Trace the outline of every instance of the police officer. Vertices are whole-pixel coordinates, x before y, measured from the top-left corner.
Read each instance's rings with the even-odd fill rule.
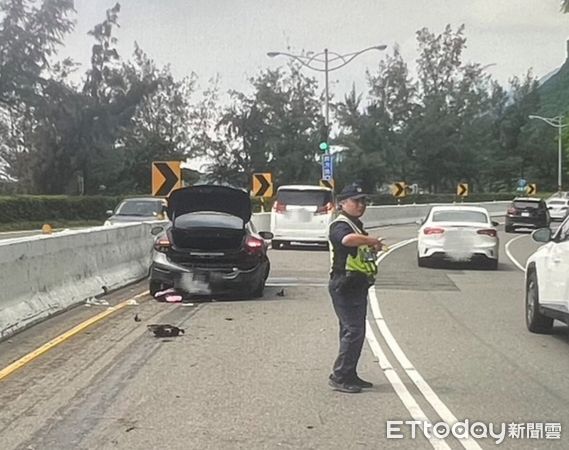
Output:
[[[340,215],[330,224],[329,234],[331,266],[329,289],[334,309],[339,320],[340,347],[338,356],[334,364],[332,373],[329,378],[329,385],[335,390],[348,393],[358,393],[364,388],[370,388],[374,385],[358,377],[356,369],[365,338],[367,303],[367,293],[370,286],[374,284],[377,269],[375,254],[383,248],[382,240],[368,235],[359,219],[364,213],[366,209],[367,196],[358,184],[352,184],[345,187],[338,196]]]

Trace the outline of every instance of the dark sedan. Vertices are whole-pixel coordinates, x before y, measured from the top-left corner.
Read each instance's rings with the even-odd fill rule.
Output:
[[[273,237],[270,232],[257,233],[251,220],[252,208],[249,194],[245,191],[224,186],[202,185],[188,187],[176,190],[169,196],[167,211],[171,222],[167,228],[155,227],[152,232],[156,234],[150,278],[150,291],[152,295],[165,288],[173,288],[189,294],[204,295],[245,295],[255,297],[261,297],[271,268],[267,253],[267,241]]]
[[[149,197],[143,197],[139,198],[132,198],[122,201],[113,213],[112,209],[106,212],[109,217],[104,224],[105,226],[126,223],[160,220],[167,219],[165,215],[166,202],[163,198]]]
[[[537,198],[515,198],[507,210],[506,214],[505,229],[506,232],[514,232],[519,228],[540,228],[549,227],[551,220],[547,206],[544,200]]]

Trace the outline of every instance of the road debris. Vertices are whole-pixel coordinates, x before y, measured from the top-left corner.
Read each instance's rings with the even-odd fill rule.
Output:
[[[184,334],[184,330],[176,326],[167,324],[150,324],[146,327],[151,331],[152,331],[156,337],[175,337],[180,334]]]
[[[95,297],[90,297],[90,298],[86,300],[85,305],[90,306],[110,306],[109,302],[103,299],[98,299]]]

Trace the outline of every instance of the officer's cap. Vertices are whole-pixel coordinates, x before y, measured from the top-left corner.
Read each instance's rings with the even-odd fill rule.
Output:
[[[354,183],[344,187],[340,194],[338,194],[337,199],[340,201],[348,199],[354,199],[367,198],[368,194],[364,193],[363,189],[358,183]]]

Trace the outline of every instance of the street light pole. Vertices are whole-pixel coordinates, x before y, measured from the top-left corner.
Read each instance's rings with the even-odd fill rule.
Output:
[[[568,126],[567,124],[563,124],[564,120],[564,116],[562,113],[560,116],[549,118],[533,115],[528,116],[531,119],[537,119],[541,120],[545,122],[549,125],[554,127],[558,129],[558,192],[562,191],[562,153],[563,149],[562,142],[562,129]]]
[[[328,51],[327,47],[324,51],[325,57],[325,125],[328,132],[329,129],[329,74]]]
[[[348,64],[355,58],[363,53],[373,50],[377,50],[382,51],[386,49],[387,45],[379,45],[366,48],[359,51],[342,55],[334,52],[330,52],[326,47],[323,52],[316,54],[308,53],[305,55],[296,55],[285,52],[268,52],[267,55],[272,58],[278,56],[285,56],[295,60],[307,68],[320,72],[324,72],[325,78],[325,125],[328,134],[330,124],[329,115],[329,72],[337,70]]]
[[[559,118],[558,135],[558,192],[562,192],[562,128],[561,124],[563,119],[563,115],[562,114]]]

